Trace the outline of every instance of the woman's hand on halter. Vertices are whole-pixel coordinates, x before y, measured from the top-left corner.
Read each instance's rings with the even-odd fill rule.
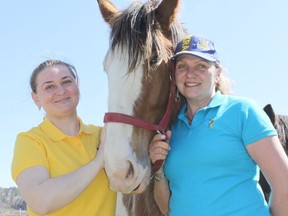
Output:
[[[169,130],[165,132],[167,133],[165,134],[156,134],[153,138],[149,145],[149,153],[150,159],[153,165],[157,160],[165,160],[168,153],[170,149],[169,142],[171,135],[171,131]],[[162,166],[163,168],[163,165]]]

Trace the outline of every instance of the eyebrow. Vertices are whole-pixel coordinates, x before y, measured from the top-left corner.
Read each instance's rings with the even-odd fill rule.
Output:
[[[66,77],[62,77],[61,80],[64,80],[68,78],[74,79],[73,78],[72,76],[64,76]],[[47,84],[53,83],[55,81],[47,81],[42,84],[42,85]]]
[[[73,76],[66,76],[60,79],[63,80],[67,78],[75,79],[74,78]]]
[[[47,81],[43,83],[41,84],[43,85],[53,83],[53,81]]]

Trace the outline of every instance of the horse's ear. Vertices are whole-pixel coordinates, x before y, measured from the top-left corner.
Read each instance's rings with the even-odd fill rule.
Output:
[[[97,0],[103,19],[104,17],[105,22],[107,22],[110,26],[112,23],[111,19],[119,10],[114,6],[116,5],[112,4],[109,0]]]
[[[273,125],[275,126],[276,120],[276,115],[273,109],[271,104],[268,104],[263,108],[266,113],[270,119]]]
[[[159,5],[156,10],[156,13],[157,19],[161,24],[161,25],[167,32],[170,28],[170,25],[173,23],[176,18],[178,11],[180,7],[180,0],[163,0]]]

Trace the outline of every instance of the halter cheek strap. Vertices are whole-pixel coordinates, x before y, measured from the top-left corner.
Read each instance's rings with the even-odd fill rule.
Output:
[[[173,105],[175,100],[176,90],[174,66],[174,61],[171,61],[170,64],[171,73],[170,76],[170,92],[168,101],[165,113],[162,119],[159,124],[155,124],[148,122],[147,121],[134,116],[131,116],[126,114],[113,112],[109,112],[105,113],[104,118],[104,123],[108,123],[110,122],[127,124],[146,129],[160,133],[165,134],[172,113]],[[163,160],[158,160],[151,166],[152,172],[155,172],[159,170],[163,163]]]

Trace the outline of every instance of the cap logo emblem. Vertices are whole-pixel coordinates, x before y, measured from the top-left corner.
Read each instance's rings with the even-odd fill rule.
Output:
[[[199,39],[198,48],[201,50],[209,50],[209,45],[207,41],[202,39]]]

